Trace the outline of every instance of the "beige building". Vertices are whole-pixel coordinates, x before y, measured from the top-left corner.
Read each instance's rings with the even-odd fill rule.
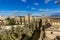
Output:
[[[3,25],[9,25],[9,20],[3,20]]]
[[[55,37],[60,36],[60,20],[58,18],[57,21],[54,17],[53,19],[49,18],[48,21],[51,25],[51,26],[45,29],[46,37],[50,39],[50,40],[54,40],[54,38],[57,38]],[[48,40],[48,39],[47,38],[47,40]]]

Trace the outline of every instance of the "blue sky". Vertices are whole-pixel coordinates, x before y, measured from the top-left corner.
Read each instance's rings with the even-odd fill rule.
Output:
[[[0,15],[4,15],[8,16],[16,14],[14,15],[27,15],[25,14],[30,13],[32,15],[38,15],[43,14],[50,15],[55,13],[55,15],[59,13],[60,13],[60,5],[56,4],[60,2],[60,1],[56,0],[0,0]]]

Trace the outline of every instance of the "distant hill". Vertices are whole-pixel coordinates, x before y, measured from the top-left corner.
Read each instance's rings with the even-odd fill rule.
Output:
[[[49,16],[55,17],[60,16],[60,13],[54,13],[51,15]]]

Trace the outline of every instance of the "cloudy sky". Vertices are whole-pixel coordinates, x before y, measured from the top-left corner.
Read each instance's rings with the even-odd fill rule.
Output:
[[[55,13],[55,15],[59,13],[60,13],[60,0],[0,0],[0,15],[9,15],[7,16],[11,15],[15,15],[13,14],[18,15],[27,15],[25,14],[30,13],[32,15],[38,15],[42,14],[51,15]]]

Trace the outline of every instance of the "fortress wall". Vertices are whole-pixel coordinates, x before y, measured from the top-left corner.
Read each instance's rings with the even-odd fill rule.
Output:
[[[58,32],[54,31],[46,31],[46,36],[50,38],[50,39],[54,39],[56,36],[60,36],[60,32],[56,31]]]

